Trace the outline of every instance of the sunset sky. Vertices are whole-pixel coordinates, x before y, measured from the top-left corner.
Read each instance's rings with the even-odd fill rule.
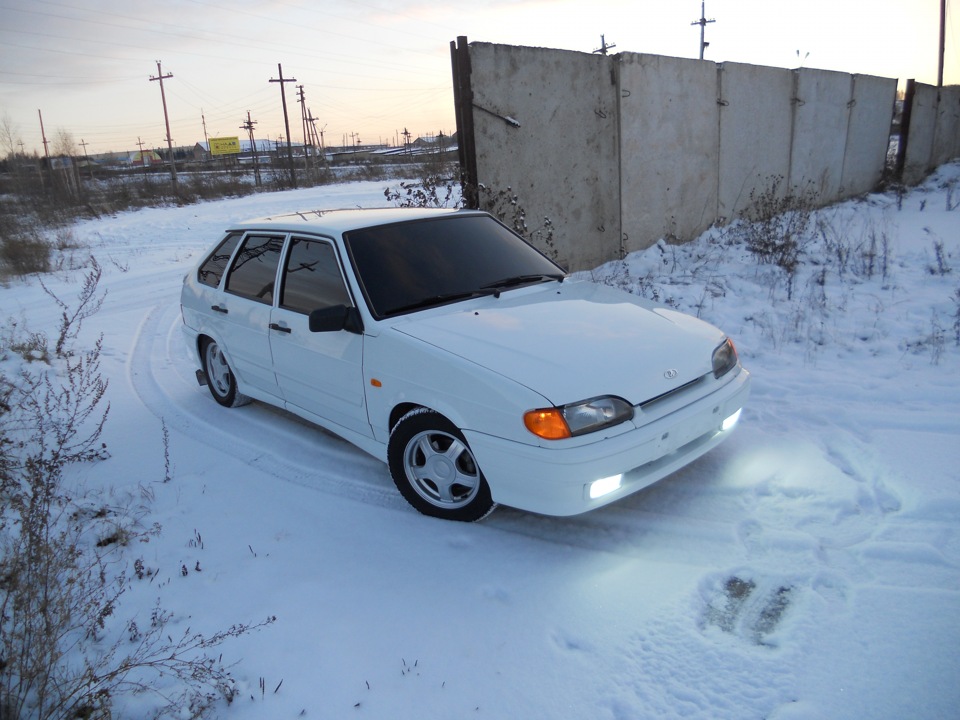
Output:
[[[455,131],[448,43],[461,34],[478,41],[592,52],[600,47],[602,34],[614,52],[641,52],[692,58],[699,55],[700,0],[491,0],[428,2],[421,0],[171,0],[161,3],[138,0],[0,0],[0,117],[23,144],[23,151],[43,153],[38,110],[42,115],[48,141],[65,132],[90,153],[136,149],[139,138],[147,148],[166,146],[163,114],[156,61],[173,77],[164,83],[174,145],[192,145],[209,137],[243,135],[240,127],[250,111],[257,137],[274,140],[284,133],[280,97],[278,63],[282,63],[284,76],[297,79],[286,86],[293,140],[303,141],[295,84],[303,86],[307,104],[328,147],[359,137],[362,144],[396,143],[405,127],[415,136]],[[937,83],[939,0],[707,0],[707,59],[792,68],[802,66]],[[948,6],[945,84],[960,83],[960,26]]]

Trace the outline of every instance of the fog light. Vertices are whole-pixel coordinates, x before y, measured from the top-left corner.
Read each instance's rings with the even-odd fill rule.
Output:
[[[721,427],[721,431],[726,431],[734,427],[738,421],[740,417],[742,409],[738,409],[737,411],[728,417],[722,422]]]
[[[591,499],[596,499],[612,492],[620,488],[622,479],[622,473],[614,476],[609,477],[598,480],[590,484],[589,495]]]

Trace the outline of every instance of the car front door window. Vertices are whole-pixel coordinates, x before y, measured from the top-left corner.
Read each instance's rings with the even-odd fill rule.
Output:
[[[340,272],[340,268],[333,246],[326,242],[303,239],[292,237],[285,270],[280,307],[307,314],[315,310],[338,305],[352,305]]]
[[[312,311],[339,305],[353,306],[353,301],[344,281],[337,253],[332,243],[318,239],[299,238],[294,236],[291,240],[283,270],[279,301],[271,316],[271,347],[277,379],[285,400],[290,404],[358,434],[368,437],[372,434],[366,412],[362,366],[364,337],[346,331],[314,332],[309,331],[309,315]]]

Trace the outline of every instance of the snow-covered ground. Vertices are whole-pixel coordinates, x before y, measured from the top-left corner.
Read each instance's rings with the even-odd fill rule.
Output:
[[[141,559],[154,578],[134,581],[115,617],[146,622],[155,603],[174,613],[173,627],[208,632],[276,615],[276,623],[219,647],[241,687],[238,699],[218,716],[247,720],[310,718],[458,719],[467,717],[584,720],[652,718],[957,718],[960,699],[960,351],[957,343],[960,277],[960,190],[960,165],[954,163],[905,196],[876,195],[820,212],[826,230],[812,245],[789,298],[783,277],[716,229],[684,247],[661,245],[593,271],[594,276],[703,316],[732,335],[753,378],[753,396],[729,442],[679,473],[617,504],[579,517],[556,519],[501,508],[482,523],[465,526],[417,515],[397,494],[383,464],[288,414],[257,404],[225,411],[198,384],[180,333],[179,290],[184,273],[232,221],[295,209],[383,205],[383,183],[359,183],[135,212],[76,224],[72,238],[103,266],[104,307],[84,327],[82,342],[105,338],[101,369],[109,381],[108,460],[72,468],[70,478],[117,505],[149,505],[143,523],[159,522],[163,532],[146,544],[126,549],[128,563]],[[54,335],[60,311],[34,278],[0,287],[2,316]],[[78,268],[43,279],[47,287],[69,303],[84,275]],[[144,698],[129,698],[125,717],[138,717]],[[162,428],[169,432],[169,483]],[[843,268],[836,248],[852,250]]]

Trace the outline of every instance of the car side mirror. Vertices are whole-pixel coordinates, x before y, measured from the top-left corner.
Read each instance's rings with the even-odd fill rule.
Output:
[[[341,304],[312,311],[308,319],[310,332],[335,332],[343,330],[356,334],[363,334],[363,323],[359,312],[356,307],[349,307]]]

